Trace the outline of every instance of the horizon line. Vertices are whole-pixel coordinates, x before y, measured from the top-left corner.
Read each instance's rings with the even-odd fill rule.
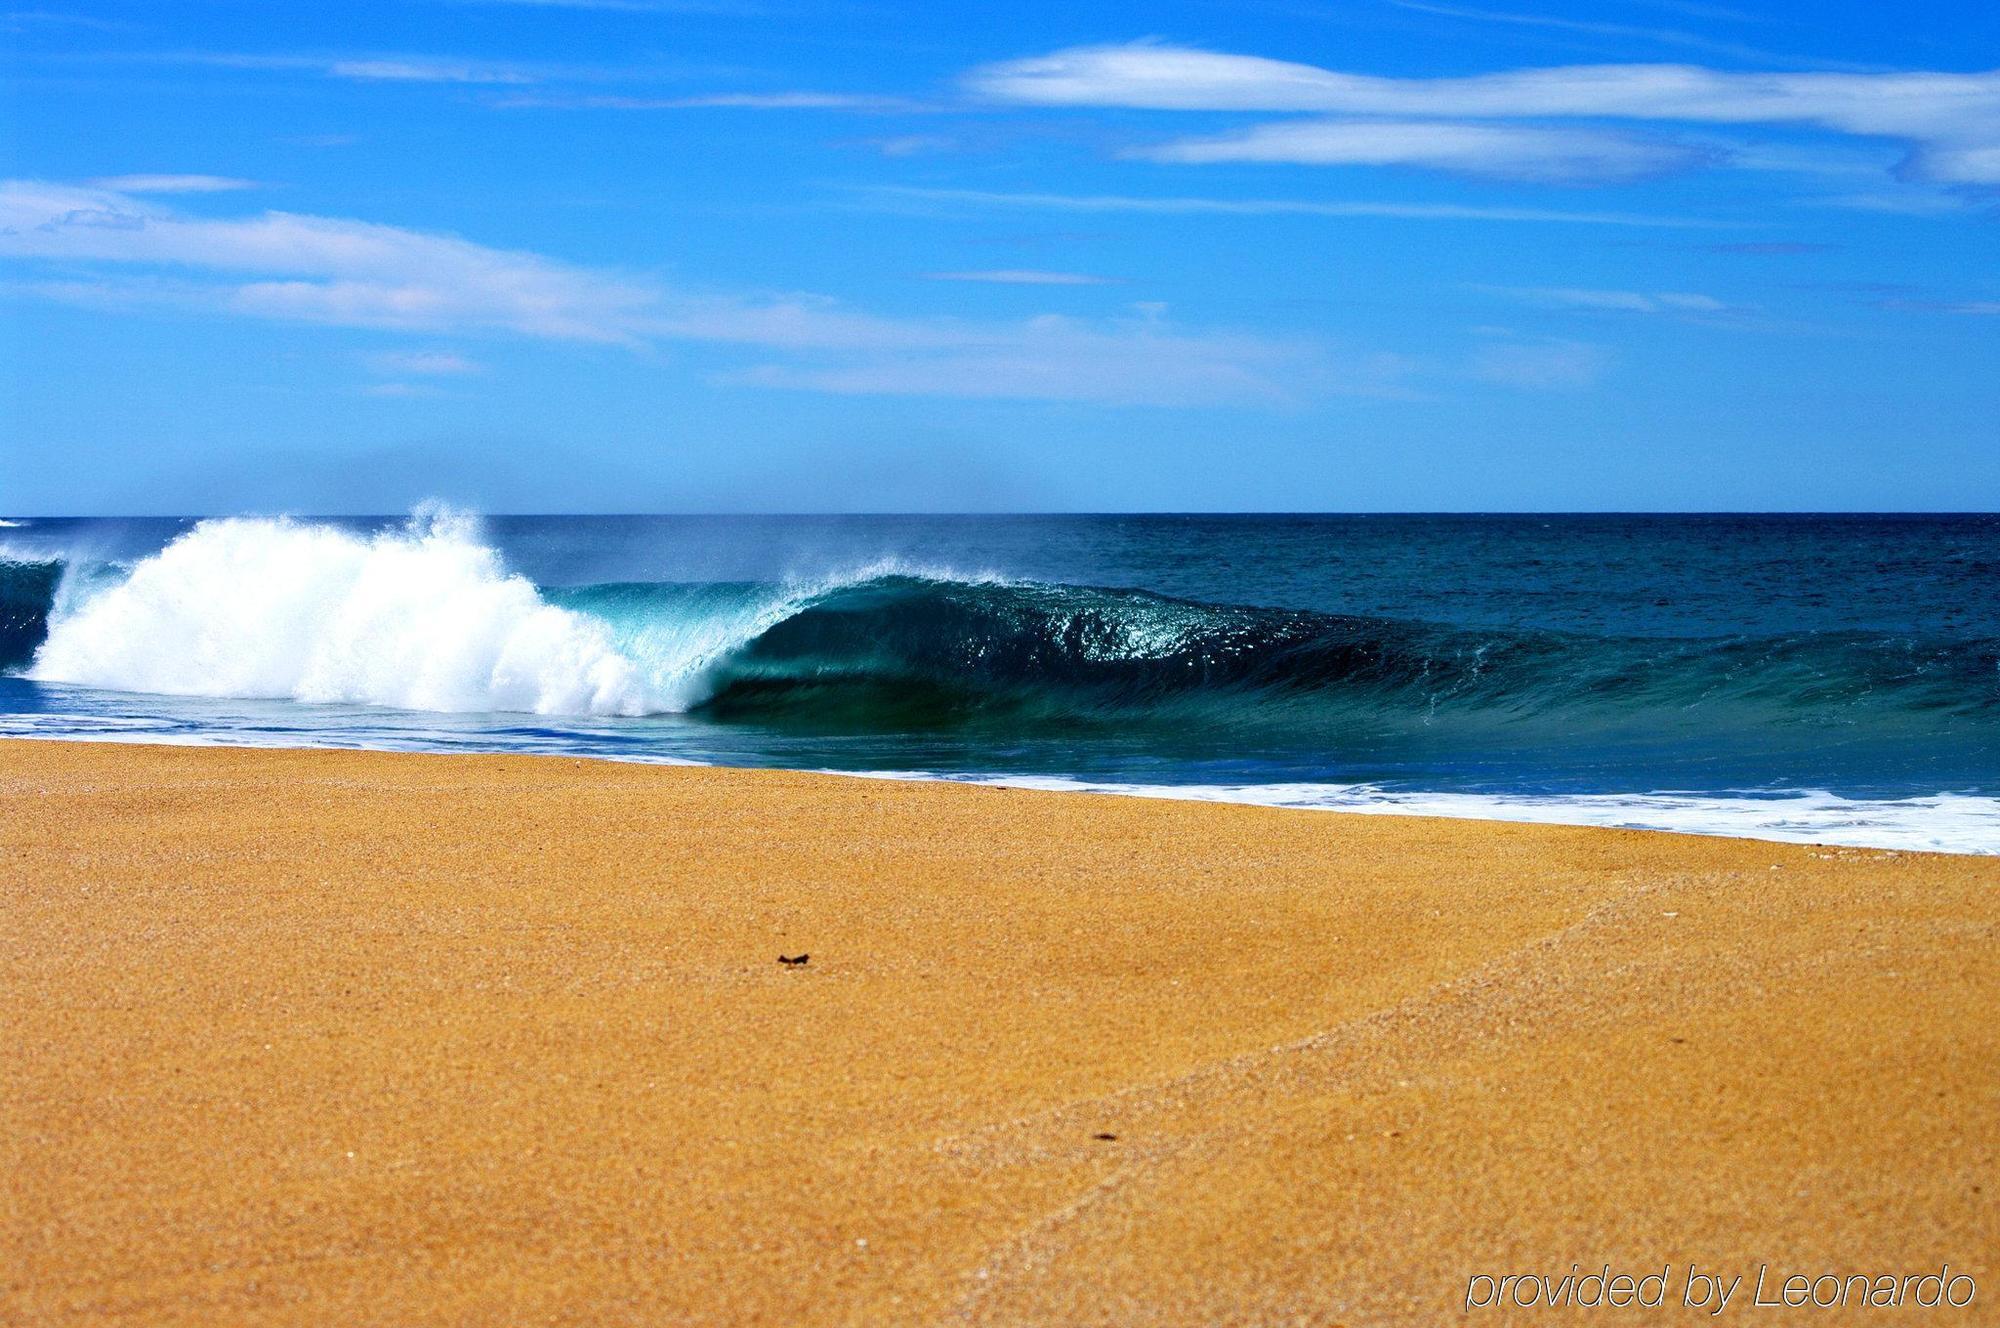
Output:
[[[1190,517],[1810,517],[2000,517],[2000,509],[1858,508],[1729,508],[1695,509],[1644,508],[1506,509],[1191,509],[815,511],[803,510],[647,511],[514,511],[462,508],[467,514],[481,518],[520,519],[800,519],[976,519]],[[375,512],[286,509],[254,509],[234,511],[132,513],[14,513],[0,520],[0,529],[19,521],[146,521],[244,519],[392,520],[410,518],[414,509]]]

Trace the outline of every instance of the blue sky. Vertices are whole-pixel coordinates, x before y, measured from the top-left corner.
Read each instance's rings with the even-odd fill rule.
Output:
[[[898,5],[700,0],[403,0],[341,4],[30,2],[0,15],[6,74],[0,207],[0,509],[18,513],[393,512],[431,495],[494,511],[1993,509],[2000,487],[2000,6],[1677,0],[1352,0],[1348,3]]]

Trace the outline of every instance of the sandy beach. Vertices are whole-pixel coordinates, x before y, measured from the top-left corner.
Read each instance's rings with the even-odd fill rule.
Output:
[[[1682,1300],[1688,1268],[1746,1279],[1720,1322],[1992,1322],[2000,1281],[2000,861],[1626,832],[1314,813],[945,785],[534,758],[213,749],[0,742],[0,1027],[0,1321],[9,1324],[1382,1324],[1718,1321]],[[1751,1309],[1754,1276],[1938,1273],[1977,1280],[1966,1310]],[[1660,1310],[1467,1308],[1475,1277],[1565,1272],[1669,1273]]]

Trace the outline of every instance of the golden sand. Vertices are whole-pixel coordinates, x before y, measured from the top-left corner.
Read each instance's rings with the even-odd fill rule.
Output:
[[[638,767],[586,761],[0,742],[0,1324],[1254,1324],[2000,1322],[2000,862],[1598,830],[1352,816],[780,773]],[[1731,1274],[1966,1272],[1979,1289],[1968,1311],[1590,1310],[1464,1311],[1471,1275],[1672,1268],[1674,1302],[1688,1263]]]

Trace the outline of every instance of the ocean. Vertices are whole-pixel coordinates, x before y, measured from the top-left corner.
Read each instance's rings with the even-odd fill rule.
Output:
[[[1905,515],[1189,515],[850,517],[482,516],[431,507],[396,518],[20,519],[0,525],[0,736],[543,753],[955,779],[1321,808],[1659,828],[1878,848],[2000,852],[2000,517]]]

